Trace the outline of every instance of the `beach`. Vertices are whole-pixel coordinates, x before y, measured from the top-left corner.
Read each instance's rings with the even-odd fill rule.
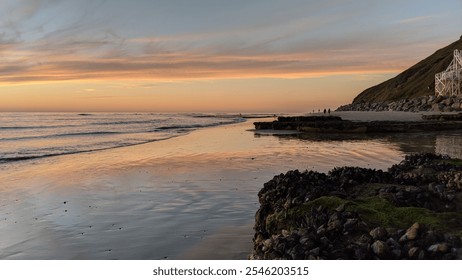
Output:
[[[401,161],[406,154],[422,151],[433,152],[451,148],[454,142],[461,138],[461,132],[391,135],[382,137],[322,138],[267,131],[258,133],[253,130],[252,121],[198,129],[182,136],[144,144],[92,152],[51,157],[0,165],[0,259],[246,259],[251,252],[255,211],[259,208],[257,193],[264,184],[276,175],[294,169],[326,172],[337,166],[354,166],[383,169]]]

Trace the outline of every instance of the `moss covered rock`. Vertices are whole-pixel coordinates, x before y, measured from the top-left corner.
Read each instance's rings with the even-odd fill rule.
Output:
[[[259,193],[260,207],[256,215],[254,250],[251,257],[256,259],[462,259],[461,241],[462,227],[461,194],[457,186],[452,186],[450,182],[456,178],[462,169],[461,161],[431,154],[421,154],[406,157],[404,161],[392,167],[386,172],[360,168],[337,168],[326,174],[309,171],[303,172],[293,171],[277,176],[267,183]]]

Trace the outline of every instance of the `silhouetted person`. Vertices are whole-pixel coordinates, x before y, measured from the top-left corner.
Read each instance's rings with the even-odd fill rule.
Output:
[[[328,110],[328,114],[330,115],[331,111],[330,107]]]
[[[326,109],[324,109],[323,113],[326,114]]]

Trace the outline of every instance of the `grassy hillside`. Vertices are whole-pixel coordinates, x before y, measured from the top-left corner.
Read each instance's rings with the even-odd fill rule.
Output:
[[[353,103],[372,102],[393,101],[408,98],[412,98],[432,94],[434,93],[434,75],[437,73],[445,70],[453,59],[453,53],[454,49],[462,49],[462,36],[459,40],[437,51],[433,54],[393,78],[382,83],[367,89],[358,95],[353,101]]]

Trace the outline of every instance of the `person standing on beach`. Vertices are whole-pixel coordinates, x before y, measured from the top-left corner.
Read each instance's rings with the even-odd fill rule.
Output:
[[[330,115],[331,111],[330,107],[328,110],[328,114]]]
[[[326,109],[324,109],[323,113],[326,114]]]

